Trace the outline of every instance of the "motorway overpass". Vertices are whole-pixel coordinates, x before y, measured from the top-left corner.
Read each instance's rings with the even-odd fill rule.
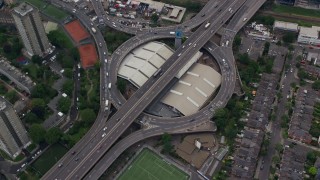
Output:
[[[214,17],[212,16],[210,21],[211,25],[207,28],[203,25],[199,27],[197,31],[185,42],[186,46],[185,48],[179,48],[166,62],[162,67],[163,75],[157,78],[151,78],[115,113],[107,123],[108,131],[106,137],[98,139],[94,138],[98,141],[91,140],[87,142],[92,143],[92,147],[88,146],[82,148],[81,154],[78,153],[74,156],[69,157],[66,164],[60,161],[60,166],[68,166],[64,168],[56,168],[55,171],[51,171],[44,176],[44,178],[55,179],[69,179],[80,178],[84,176],[90,167],[92,167],[100,158],[112,145],[118,138],[147,106],[174,77],[179,70],[186,64],[186,57],[190,57],[202,47],[208,39],[212,35],[232,16],[235,11],[241,7],[245,0],[226,1],[221,7],[218,7],[218,15]],[[101,131],[91,135],[92,137],[97,136],[101,136],[103,132]],[[228,101],[229,96],[224,99]],[[222,88],[221,86],[221,91],[226,91]],[[177,55],[181,53],[181,56]],[[81,158],[80,160],[79,154]]]

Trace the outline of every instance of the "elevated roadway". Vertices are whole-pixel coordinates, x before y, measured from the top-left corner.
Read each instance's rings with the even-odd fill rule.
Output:
[[[101,66],[100,73],[100,110],[98,114],[97,118],[93,126],[81,140],[60,160],[60,162],[55,165],[42,179],[46,179],[47,175],[55,172],[59,170],[58,164],[63,164],[63,168],[67,168],[64,164],[68,164],[72,163],[81,157],[81,151],[82,147],[86,147],[89,141],[93,142],[93,139],[100,139],[100,137],[94,135],[101,130],[105,122],[107,116],[108,118],[109,111],[104,111],[105,107],[105,100],[110,96],[107,86],[109,82],[108,78],[105,73],[110,71],[110,60],[108,60],[104,52],[107,51],[107,46],[100,31],[96,31],[98,32],[92,34],[91,27],[98,29],[95,25],[91,26],[91,21],[81,10],[76,10],[76,12],[72,14],[78,18],[82,23],[91,33],[96,43],[96,45],[100,59]],[[54,5],[58,7],[66,10],[71,13],[73,11],[74,7],[67,3],[65,3],[59,0],[51,0],[50,2]],[[204,21],[202,20],[197,20],[198,24]],[[149,32],[152,37],[153,32]],[[169,32],[166,32],[166,35],[169,35]],[[82,153],[86,153],[88,151],[83,151]],[[205,7],[210,7],[209,5]],[[107,60],[107,64],[105,60]],[[89,146],[90,148],[93,146]],[[73,155],[71,154],[76,153]],[[206,14],[209,15],[211,14]],[[66,170],[69,171],[71,170]]]
[[[212,42],[209,42],[203,47],[215,57],[221,69],[222,73],[222,85],[221,89],[225,89],[224,85],[225,86],[228,82],[232,84],[228,85],[230,87],[229,92],[225,92],[230,96],[233,91],[235,83],[236,69],[233,54],[231,48],[225,47],[221,47]],[[107,153],[103,157],[86,176],[85,179],[96,179],[100,177],[116,159],[122,152],[132,145],[140,141],[139,137],[139,133],[128,136],[122,140],[118,143]],[[234,17],[233,17],[227,27],[238,30],[246,23],[245,21],[239,22],[237,27],[233,26],[237,23],[231,23],[245,17],[249,19],[255,14],[252,12],[256,12],[264,2],[264,0],[259,0],[253,6],[251,3],[250,1],[246,1],[245,5],[241,7]],[[193,118],[198,119],[202,119],[205,123],[205,119],[211,117],[210,115],[214,113],[216,109],[219,109],[219,102],[224,102],[221,107],[225,106],[226,101],[221,100],[220,97],[225,95],[223,95],[220,90],[219,92],[214,100],[208,105],[202,109],[202,112],[195,114]],[[178,119],[187,123],[190,117],[183,117],[179,118],[175,118],[171,121],[166,118],[157,118],[152,123],[153,127],[161,128],[170,126],[175,127],[180,127],[182,123],[179,124]],[[145,138],[154,136],[159,135],[155,128],[152,128],[153,132],[152,130]],[[167,129],[162,132],[168,132],[173,133],[177,130]],[[204,116],[203,112],[210,112]],[[249,8],[251,4],[253,8]],[[140,130],[143,131],[148,131],[146,130]]]
[[[235,12],[246,0],[239,0],[237,1],[227,1],[232,4],[230,5],[222,7],[218,16],[210,20],[211,26],[206,29],[203,24],[196,32],[195,35],[193,35],[184,43],[187,44],[185,48],[179,48],[167,61],[162,67],[163,75],[158,78],[152,78],[148,80],[144,86],[139,89],[107,123],[108,130],[105,138],[96,138],[95,136],[101,136],[102,134],[101,130],[95,134],[91,134],[90,142],[92,146],[88,144],[86,147],[82,147],[81,152],[74,156],[69,157],[67,163],[63,158],[59,163],[66,168],[56,168],[47,173],[43,178],[54,179],[75,179],[83,177],[86,173],[112,145],[124,131],[133,121],[160,92],[171,80],[179,70],[186,62],[183,60],[191,56],[203,46],[210,36],[213,34],[234,14],[227,9],[232,8]],[[182,53],[180,57],[178,57],[178,53]],[[101,147],[104,143],[106,146]]]
[[[105,12],[101,1],[91,1],[92,5],[97,16],[98,17],[103,19],[103,24],[108,26],[119,31],[125,32],[125,33],[138,35],[139,34],[145,34],[151,32],[164,32],[168,33],[171,31],[175,31],[177,27],[181,28],[184,32],[188,32],[192,29],[200,25],[209,18],[212,13],[212,11],[216,11],[217,7],[223,5],[225,2],[225,0],[210,0],[195,17],[182,23],[178,25],[168,26],[164,27],[146,28],[140,28],[129,26],[124,25],[119,22],[119,18],[107,15]]]
[[[157,127],[138,131],[128,136],[122,140],[113,147],[105,154],[85,177],[84,179],[96,179],[102,175],[110,166],[116,159],[120,154],[132,145],[146,138],[147,138],[163,134],[165,131],[171,134],[182,133],[190,133],[194,131],[190,130],[193,126],[198,126],[204,123],[209,123],[208,121],[212,116],[216,110],[221,108],[225,106],[233,92],[234,91],[235,79],[234,66],[233,60],[230,56],[226,56],[223,53],[222,48],[218,46],[211,42],[208,42],[204,48],[208,50],[212,55],[215,54],[222,71],[222,80],[221,89],[224,89],[224,91],[220,90],[213,101],[199,112],[191,116],[178,118],[174,118],[174,121],[170,121],[170,119],[164,119],[164,121],[155,122]],[[197,119],[191,122],[192,119]]]

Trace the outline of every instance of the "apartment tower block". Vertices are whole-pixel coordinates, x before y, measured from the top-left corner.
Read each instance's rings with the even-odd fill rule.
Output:
[[[12,10],[12,14],[17,28],[22,39],[25,49],[26,52],[29,57],[31,57],[34,55],[44,56],[45,55],[49,52],[50,48],[50,44],[48,39],[46,35],[44,27],[40,17],[39,10],[29,4],[24,2],[19,5]]]

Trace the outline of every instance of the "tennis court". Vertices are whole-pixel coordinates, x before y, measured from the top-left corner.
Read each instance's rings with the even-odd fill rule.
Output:
[[[143,149],[139,155],[136,158],[119,177],[118,180],[130,180],[134,179],[145,180],[185,180],[189,179],[189,176],[184,172],[168,162],[167,162],[159,156],[148,149]]]

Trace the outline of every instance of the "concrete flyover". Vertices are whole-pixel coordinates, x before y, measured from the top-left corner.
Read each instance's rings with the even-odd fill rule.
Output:
[[[179,70],[186,62],[185,57],[189,57],[200,49],[208,39],[208,37],[213,35],[233,14],[237,9],[241,7],[245,0],[235,0],[226,2],[228,5],[222,7],[217,17],[209,21],[212,25],[207,28],[204,23],[192,36],[187,39],[186,44],[190,44],[185,48],[179,48],[166,62],[162,67],[163,75],[159,77],[149,79],[107,122],[108,131],[105,137],[101,138],[100,136],[104,133],[102,129],[96,134],[90,135],[93,137],[90,142],[93,146],[87,145],[75,156],[68,157],[69,159],[73,159],[77,162],[71,162],[67,164],[64,164],[65,168],[55,169],[56,172],[52,171],[44,176],[44,178],[63,179],[74,179],[82,178],[88,171],[103,155],[113,144],[119,137],[149,104],[172,79]],[[230,96],[224,93],[224,94],[218,98],[225,100]],[[217,104],[219,107],[223,102]],[[230,8],[235,11],[230,12]],[[181,57],[177,55],[181,53]],[[82,159],[78,159],[79,155]],[[200,123],[196,120],[194,121]]]
[[[142,131],[130,135],[118,143],[107,153],[104,156],[85,177],[84,179],[95,179],[99,178],[118,156],[126,149],[132,145],[140,141],[140,133],[144,130],[140,130]],[[227,47],[220,47],[215,44],[209,41],[204,47],[213,56],[217,59],[223,75],[223,77],[229,77],[224,74],[226,73],[235,72],[235,63],[232,51],[232,49]],[[172,126],[177,127],[176,121],[169,121],[168,119],[162,118],[165,121],[159,121],[162,119],[156,118],[154,123],[156,123],[158,128],[163,128],[164,125],[169,123],[169,124],[173,123]],[[144,133],[143,136],[145,138],[154,136],[158,135],[156,129],[152,128],[150,133]],[[227,59],[229,64],[233,68],[229,70],[223,68],[228,68],[227,66],[223,65],[223,61],[221,61],[222,58]],[[250,11],[257,11],[260,7],[263,4],[264,0],[256,3],[256,4],[261,3],[257,6],[254,6],[254,9]],[[209,110],[214,110],[215,99],[205,108],[209,108]],[[231,23],[235,19],[242,18],[241,14],[247,11],[239,13],[231,19]],[[251,13],[251,15],[245,15],[250,19],[254,13]],[[168,128],[166,132],[173,133],[178,131],[170,132]],[[205,116],[201,117],[201,114],[198,118],[208,118]],[[230,76],[233,77],[233,81],[235,81],[234,74]],[[246,23],[242,20],[242,26]],[[248,1],[247,1],[245,5],[248,5]],[[224,55],[232,55],[228,57]],[[215,97],[219,97],[219,93],[218,95]],[[229,78],[226,79],[229,80]]]
[[[54,172],[59,171],[58,164],[69,164],[73,162],[76,158],[69,158],[72,157],[72,153],[77,151],[78,153],[73,157],[78,157],[81,151],[81,147],[86,147],[84,146],[97,137],[95,136],[104,125],[105,119],[108,115],[109,111],[103,111],[104,107],[105,107],[104,100],[108,98],[109,96],[108,92],[108,88],[103,88],[104,85],[108,84],[108,78],[106,78],[106,72],[110,69],[108,65],[105,60],[108,62],[110,62],[104,54],[103,51],[107,49],[107,47],[99,30],[96,34],[91,33],[95,41],[98,48],[99,55],[101,64],[102,64],[100,72],[101,73],[100,82],[100,110],[96,120],[94,124],[84,137],[62,158],[60,160],[43,178],[44,179],[51,174],[57,174]],[[90,31],[91,26],[91,22],[89,18],[79,10],[72,14],[81,20],[82,24]],[[70,5],[59,0],[51,0],[50,2],[54,5],[58,7],[66,10],[71,13],[73,11],[74,7]],[[98,43],[101,43],[101,46],[99,47]],[[97,27],[94,25],[95,29]]]
[[[162,89],[174,75],[174,72],[186,62],[182,62],[183,57],[189,56],[202,47],[210,34],[213,34],[234,14],[227,11],[230,6],[235,12],[246,0],[240,0],[238,1],[228,1],[229,5],[223,7],[218,14],[218,18],[211,21],[212,26],[207,29],[205,29],[203,24],[197,31],[197,34],[190,37],[187,41],[191,43],[193,46],[184,49],[180,47],[177,51],[163,67],[164,71],[163,76],[156,79],[151,79],[131,97],[106,124],[109,130],[107,136],[101,139],[102,131],[103,126],[94,126],[80,142],[71,150],[56,164],[63,163],[63,169],[55,166],[42,178],[45,179],[77,179],[82,177],[86,174],[111,146],[124,131]],[[227,102],[233,92],[234,89],[228,88],[223,91],[220,90],[222,93],[215,105],[209,106],[208,105],[209,111],[204,111],[207,109],[202,109],[203,114],[213,113],[215,108],[219,108]],[[235,76],[234,72],[226,71],[223,75],[224,81],[231,83],[230,79],[234,79]],[[160,127],[162,133],[167,131],[171,132],[172,125],[167,125],[167,127]],[[183,122],[180,126],[180,128],[188,129],[193,124]],[[234,63],[230,65],[227,60],[226,63],[222,64],[227,70],[230,68],[235,68]],[[223,56],[222,48],[215,48],[214,52],[219,54],[220,52],[222,58]],[[207,116],[206,120],[198,119],[193,123],[200,123],[207,120]],[[223,83],[220,89],[226,88],[227,83]],[[74,150],[78,151],[75,155],[70,155]],[[182,53],[181,57],[177,58],[177,53]],[[102,118],[99,112],[98,119]],[[232,50],[229,55],[232,56]]]
[[[128,53],[137,47],[147,42],[152,41],[157,39],[174,38],[174,35],[170,35],[170,31],[166,30],[162,30],[160,29],[158,30],[153,30],[152,32],[148,32],[144,34],[139,34],[136,36],[130,39],[117,48],[113,54],[111,58],[109,76],[110,74],[110,81],[113,85],[114,88],[117,80],[117,73],[120,65],[122,61]],[[112,101],[116,108],[119,108],[121,104],[125,103],[126,101],[125,99],[120,93],[117,89],[112,89],[111,93]],[[231,0],[227,2],[225,1],[217,7],[210,11],[210,16],[216,16],[221,12],[217,12],[219,11],[219,7],[230,4]],[[201,16],[199,20],[198,18],[197,20],[201,22]],[[209,1],[212,2],[217,2],[215,1]],[[194,18],[192,19],[196,19],[197,16]]]

